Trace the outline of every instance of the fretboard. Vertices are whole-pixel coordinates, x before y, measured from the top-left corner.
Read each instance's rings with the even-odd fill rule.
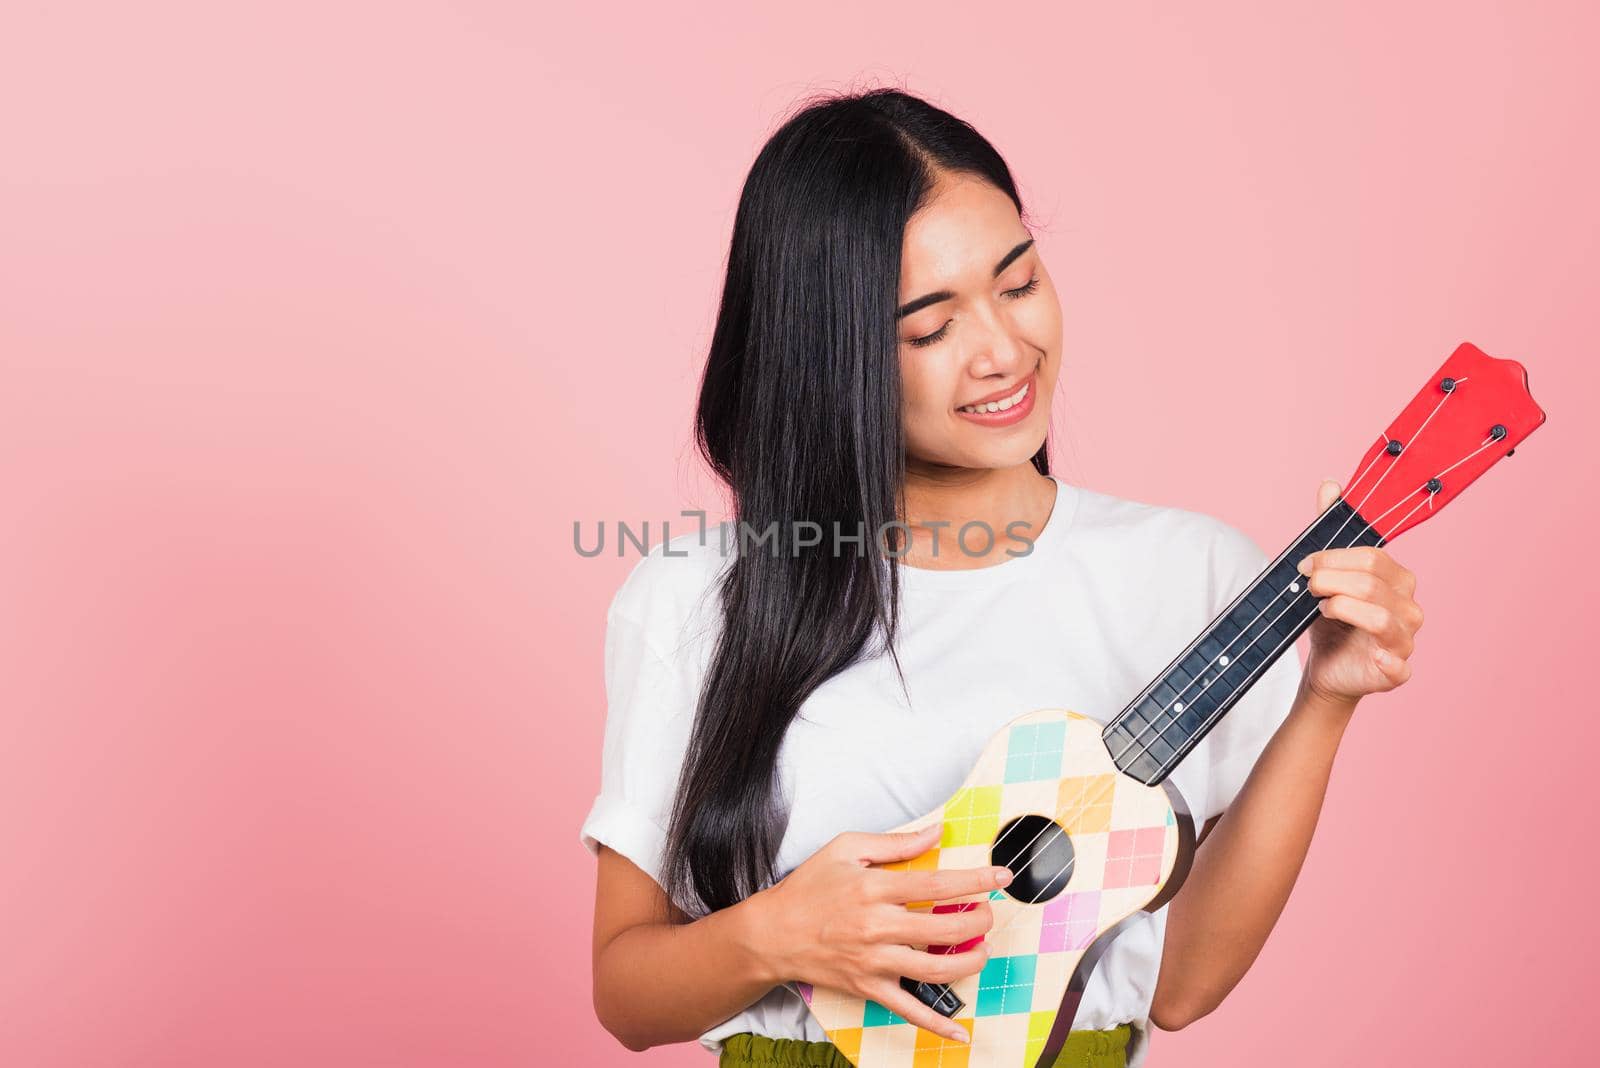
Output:
[[[1237,701],[1319,615],[1317,600],[1296,568],[1299,559],[1315,551],[1359,545],[1382,546],[1385,541],[1352,506],[1340,498],[1281,553],[1103,730],[1103,739],[1119,770],[1149,785],[1164,780]]]

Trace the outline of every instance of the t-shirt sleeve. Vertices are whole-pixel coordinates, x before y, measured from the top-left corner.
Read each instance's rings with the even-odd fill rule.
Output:
[[[601,842],[624,856],[660,883],[662,854],[681,762],[693,718],[696,695],[689,686],[684,665],[662,652],[663,636],[652,633],[663,628],[660,610],[641,597],[641,575],[636,572],[618,593],[608,610],[604,648],[606,709],[600,789],[580,830],[580,843],[594,856]]]
[[[1224,811],[1239,792],[1265,747],[1287,716],[1300,686],[1302,667],[1298,649],[1291,644],[1244,694],[1208,735],[1210,753],[1206,810],[1201,817],[1204,821]],[[1265,569],[1270,559],[1250,537],[1234,527],[1223,524],[1212,550],[1212,616],[1219,613]]]

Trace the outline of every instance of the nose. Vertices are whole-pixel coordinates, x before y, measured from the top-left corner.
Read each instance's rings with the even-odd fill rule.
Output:
[[[1034,355],[1034,348],[1026,342],[1008,320],[1008,316],[1002,311],[991,308],[982,315],[978,324],[982,331],[976,343],[969,365],[969,372],[976,378],[1004,378],[1024,375],[1030,370]]]

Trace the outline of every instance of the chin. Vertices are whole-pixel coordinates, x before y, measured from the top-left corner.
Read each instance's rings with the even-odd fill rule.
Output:
[[[972,469],[1005,469],[1029,463],[1044,443],[1044,434],[1037,435],[1007,446],[997,446],[968,452],[952,462],[957,466]]]

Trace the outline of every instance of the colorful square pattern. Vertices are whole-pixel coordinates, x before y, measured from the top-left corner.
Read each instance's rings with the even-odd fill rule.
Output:
[[[1052,1011],[1035,1011],[1030,1014],[1026,1043],[1025,1065],[1031,1066],[1036,1063],[1043,1050],[1055,1021],[1056,1013]]]
[[[917,858],[881,865],[899,871],[968,868],[984,862],[1001,827],[1028,813],[1050,816],[1072,835],[1078,864],[1065,891],[1038,905],[1017,901],[998,889],[986,894],[995,913],[995,927],[984,937],[993,955],[982,970],[950,985],[964,1004],[953,1019],[973,1036],[970,1046],[915,1027],[885,1005],[841,991],[795,984],[832,1042],[859,1068],[1034,1068],[1056,1021],[1056,1008],[1083,953],[1108,928],[1151,900],[1176,860],[1179,838],[1171,807],[1160,787],[1147,787],[1118,773],[1092,719],[1060,710],[1042,710],[1018,718],[994,736],[962,786],[942,808],[896,830],[910,830],[942,819],[940,843]],[[909,902],[908,908],[944,913],[974,907],[971,901]],[[968,944],[926,947],[932,952],[959,952]]]
[[[842,1028],[830,1034],[830,1041],[853,1063],[860,1063],[863,1032],[863,1028]]]
[[[1100,892],[1097,890],[1077,893],[1063,893],[1044,906],[1039,945],[1040,953],[1086,948],[1093,940],[1098,930],[1100,906]]]
[[[1035,976],[1036,960],[1035,955],[1017,955],[991,958],[979,974],[979,992],[975,1011],[977,1016],[1031,1011],[1033,984]]]
[[[1120,888],[1149,885],[1160,882],[1168,828],[1162,826],[1125,830],[1115,830],[1110,833],[1105,871],[1102,885],[1106,888]]]
[[[1110,828],[1117,775],[1104,774],[1063,778],[1058,788],[1058,804],[1059,822],[1069,834],[1074,835],[1104,832]]]
[[[1002,792],[1002,786],[963,787],[946,805],[944,811],[944,828],[940,846],[945,848],[972,845],[989,845],[998,834]]]
[[[913,1050],[912,1068],[968,1068],[971,1049],[970,1044],[954,1041],[937,1034],[918,1029]],[[957,1021],[968,1033],[970,1039],[973,1033],[973,1022],[970,1018]]]
[[[1004,782],[1011,783],[1056,778],[1060,776],[1066,725],[1063,721],[1020,725],[1012,730],[1008,746]]]

